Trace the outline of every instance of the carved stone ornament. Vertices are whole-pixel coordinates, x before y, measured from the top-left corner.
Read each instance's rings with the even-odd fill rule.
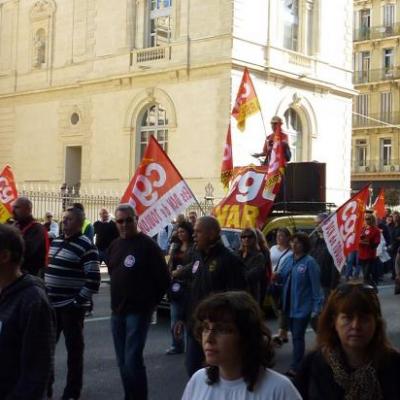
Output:
[[[50,16],[54,13],[56,9],[56,5],[54,1],[52,0],[37,0],[32,7],[30,15],[31,15],[31,19],[38,19],[45,18]]]
[[[292,103],[291,106],[294,107],[299,106],[302,100],[302,98],[296,91],[293,95],[292,99]]]

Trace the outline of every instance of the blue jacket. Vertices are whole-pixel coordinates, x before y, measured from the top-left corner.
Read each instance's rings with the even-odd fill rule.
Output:
[[[283,299],[283,308],[286,314],[291,318],[306,318],[313,314],[319,314],[322,308],[323,302],[323,297],[320,284],[320,270],[318,265],[314,258],[308,255],[306,255],[297,260],[292,256],[286,258],[279,273],[279,281],[284,284]],[[290,284],[290,304],[288,303],[289,289]]]

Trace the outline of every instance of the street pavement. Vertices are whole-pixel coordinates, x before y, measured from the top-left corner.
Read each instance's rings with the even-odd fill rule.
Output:
[[[95,298],[95,306],[93,316],[86,319],[85,326],[85,338],[86,342],[84,371],[84,387],[81,400],[123,400],[123,392],[115,357],[110,329],[109,290],[108,284],[102,283],[100,292]],[[164,354],[170,344],[169,323],[169,317],[166,311],[158,312],[157,324],[151,325],[144,356],[147,369],[149,384],[149,400],[177,400],[181,398],[187,379],[183,363],[184,359],[183,355],[168,356]],[[389,336],[395,346],[400,348],[400,296],[393,296],[393,283],[386,279],[379,291],[384,316],[386,320]],[[62,336],[56,350],[56,367],[55,400],[61,396],[66,376],[66,353]],[[285,372],[289,366],[291,354],[291,343],[276,351],[276,360],[275,369],[280,372]],[[315,336],[312,330],[308,329],[306,337],[307,349],[311,349],[314,343]],[[267,324],[274,333],[277,325],[276,319],[268,319]]]

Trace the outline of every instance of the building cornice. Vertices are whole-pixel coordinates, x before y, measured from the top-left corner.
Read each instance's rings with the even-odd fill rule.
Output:
[[[30,90],[26,90],[17,92],[11,92],[0,94],[0,100],[28,96],[47,93],[53,93],[68,90],[75,90],[90,86],[110,84],[114,84],[113,87],[118,86],[125,86],[125,83],[135,79],[147,78],[154,75],[174,74],[175,77],[180,75],[187,76],[191,71],[195,72],[204,69],[227,67],[231,67],[232,63],[226,60],[222,60],[218,62],[200,64],[191,66],[189,73],[187,70],[187,66],[183,65],[178,67],[151,69],[148,70],[132,71],[128,73],[115,75],[102,78],[86,79],[69,84]]]
[[[334,94],[351,98],[358,94],[357,90],[352,89],[336,85],[326,81],[320,80],[316,78],[310,78],[303,75],[290,72],[271,67],[267,67],[263,65],[249,63],[242,60],[233,59],[233,68],[240,69],[247,67],[251,70],[267,74],[271,77],[280,78],[291,83],[291,85],[299,85],[300,83],[304,86],[313,88],[313,90],[318,89],[324,92],[328,92]]]

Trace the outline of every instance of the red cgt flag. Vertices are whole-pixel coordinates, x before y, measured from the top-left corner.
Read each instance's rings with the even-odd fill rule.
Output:
[[[236,99],[235,104],[232,110],[232,115],[237,121],[237,126],[242,133],[245,130],[246,120],[249,116],[261,111],[260,105],[250,76],[247,68],[245,68],[240,86],[237,95]]]
[[[154,137],[150,136],[149,142],[147,146],[142,160],[121,199],[121,203],[129,203],[134,207],[139,218],[138,222],[138,226],[141,231],[149,236],[153,236],[170,223],[174,216],[182,212],[190,205],[196,201],[195,197],[177,169]]]
[[[224,187],[228,187],[228,186],[233,174],[233,160],[232,151],[231,130],[231,126],[230,123],[227,131],[226,140],[224,148],[223,158],[221,168],[221,181]]]
[[[18,194],[13,173],[10,166],[6,165],[0,173],[0,223],[5,223],[12,215],[12,203],[18,198]]]
[[[374,212],[378,219],[383,219],[386,215],[385,203],[384,190],[382,187],[379,192],[378,196],[373,206]]]
[[[337,211],[324,220],[321,225],[323,235],[329,251],[334,261],[335,265],[340,272],[345,264],[347,256],[352,252],[358,250],[359,242],[362,228],[364,224],[364,217],[369,195],[369,184],[340,207]]]

